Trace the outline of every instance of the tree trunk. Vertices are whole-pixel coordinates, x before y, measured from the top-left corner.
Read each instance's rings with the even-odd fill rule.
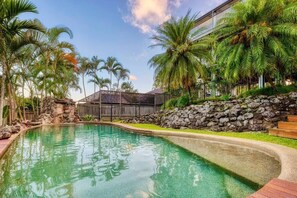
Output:
[[[0,101],[0,126],[4,125],[3,124],[3,114],[4,102],[5,92],[5,88],[6,72],[6,63],[3,64],[3,69],[1,82],[1,86]]]
[[[24,90],[25,82],[23,78],[22,90],[23,104],[23,117],[25,121],[26,119],[25,105],[25,95]]]
[[[110,71],[110,91],[112,88],[112,73]]]
[[[82,80],[84,93],[85,99],[87,97],[86,94],[85,84],[84,79],[84,73],[82,76]]]

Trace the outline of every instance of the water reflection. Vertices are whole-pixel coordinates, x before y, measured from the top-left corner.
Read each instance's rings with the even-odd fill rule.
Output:
[[[0,163],[0,197],[198,197],[229,197],[234,196],[243,197],[254,190],[250,187],[201,159],[161,139],[126,133],[120,129],[109,126],[82,125],[78,126],[56,127],[45,127],[29,132],[13,144]]]

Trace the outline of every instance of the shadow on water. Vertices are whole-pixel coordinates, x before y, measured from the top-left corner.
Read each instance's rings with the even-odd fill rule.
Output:
[[[82,125],[62,127],[44,127],[33,130],[22,136],[14,143],[0,161],[0,197],[128,197],[233,197],[244,197],[256,190],[248,184],[187,151],[176,146],[160,138],[150,137],[127,133],[121,129],[110,126]]]

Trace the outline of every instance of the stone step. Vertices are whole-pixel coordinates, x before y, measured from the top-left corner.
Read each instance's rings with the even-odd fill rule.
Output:
[[[288,117],[287,117],[289,122],[297,122],[297,115],[288,115]]]
[[[269,134],[272,135],[283,137],[295,139],[297,139],[297,130],[282,129],[278,129],[274,128],[276,129],[269,129]]]
[[[278,128],[281,129],[296,130],[297,130],[297,122],[280,122],[282,121],[278,122]]]

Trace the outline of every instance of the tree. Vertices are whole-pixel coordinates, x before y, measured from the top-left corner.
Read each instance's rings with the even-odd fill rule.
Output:
[[[163,87],[167,87],[168,90],[172,89],[185,88],[188,92],[191,97],[191,87],[196,83],[198,76],[205,77],[207,76],[206,63],[211,61],[211,56],[210,49],[212,40],[208,36],[196,41],[195,37],[202,30],[192,31],[195,26],[195,22],[197,18],[197,15],[190,16],[190,11],[187,15],[179,19],[172,18],[157,29],[157,34],[152,37],[152,38],[156,44],[150,46],[153,47],[160,47],[165,51],[150,58],[149,65],[155,69],[155,79],[156,85]]]
[[[83,89],[85,98],[87,97],[86,93],[85,84],[85,75],[88,74],[89,70],[90,72],[91,65],[90,60],[88,58],[84,57],[80,57],[79,60],[79,73],[81,74],[82,78]]]
[[[115,75],[118,70],[122,69],[122,64],[118,62],[116,58],[114,57],[108,57],[106,61],[104,63],[104,67],[103,65],[100,69],[106,70],[109,73],[110,77],[110,84],[109,88],[111,91],[112,85],[112,75]]]
[[[120,84],[120,80],[124,80],[129,78],[129,74],[130,72],[129,70],[124,68],[121,68],[117,70],[116,69],[115,76],[117,80],[117,88],[119,91]]]
[[[96,73],[92,73],[89,75],[93,78],[88,81],[89,83],[93,83],[97,85],[99,87],[99,91],[100,90],[105,87],[106,88],[108,89],[109,87],[108,85],[110,84],[110,80],[106,78],[104,79],[105,78],[100,78]]]
[[[259,76],[265,74],[272,85],[275,74],[280,74],[284,76],[287,70],[293,66],[292,58],[296,55],[297,43],[297,2],[288,0],[248,0],[244,2],[240,2],[233,6],[232,12],[226,14],[219,24],[218,29],[216,33],[219,39],[216,52],[218,63],[226,80],[233,82],[243,78],[251,78],[255,75]]]
[[[10,71],[13,65],[17,60],[17,53],[25,46],[35,43],[34,37],[30,34],[27,33],[31,32],[28,30],[37,31],[43,31],[42,27],[38,21],[34,20],[20,20],[19,17],[20,14],[29,12],[34,13],[38,13],[35,5],[26,0],[18,1],[20,0],[0,0],[0,55],[1,57],[0,62],[2,69],[1,91],[0,96],[0,125],[4,124],[3,123],[2,114],[3,116],[3,109],[5,90],[6,86],[3,85],[7,84],[7,89],[9,97],[10,108],[13,108],[13,101],[12,96],[13,92],[11,84]],[[10,122],[13,111],[11,109],[10,114]]]
[[[125,92],[137,93],[138,91],[139,90],[135,89],[131,81],[127,82],[123,82],[121,86],[121,89]]]
[[[97,76],[97,72],[100,71],[101,71],[100,63],[104,63],[105,61],[103,59],[99,59],[97,56],[93,56],[90,63],[90,68],[89,66],[88,73],[86,74],[93,76],[91,75],[96,74]],[[96,85],[94,82],[94,94],[96,91]]]

